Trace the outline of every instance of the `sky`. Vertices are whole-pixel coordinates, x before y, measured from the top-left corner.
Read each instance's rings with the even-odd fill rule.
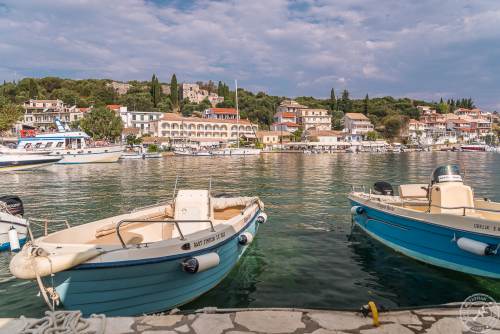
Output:
[[[500,1],[474,0],[407,1],[403,0],[313,0],[293,1],[277,0],[205,1],[74,0],[70,1],[0,0],[0,80],[11,80],[27,77],[59,76],[76,79],[93,78],[108,78],[118,80],[149,80],[154,72],[162,82],[168,82],[173,72],[181,82],[222,80],[233,86],[236,78],[240,87],[287,97],[303,96],[328,97],[332,87],[338,94],[346,87],[353,97],[395,96],[438,101],[440,99],[472,97],[478,106],[487,110],[500,110]]]

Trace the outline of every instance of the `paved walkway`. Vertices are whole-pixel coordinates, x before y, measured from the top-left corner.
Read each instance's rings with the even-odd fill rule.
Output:
[[[185,315],[178,314],[157,316],[127,317],[105,318],[105,334],[143,333],[148,334],[233,334],[256,333],[292,333],[297,334],[302,333],[325,334],[359,333],[363,334],[392,333],[410,334],[415,333],[437,334],[460,333],[468,333],[459,317],[460,308],[426,309],[407,311],[389,312],[380,314],[380,326],[374,328],[371,317],[364,317],[358,313],[334,311],[300,310],[285,309],[231,310],[226,311],[209,308],[204,312]],[[0,333],[12,334],[20,332],[26,324],[34,319],[5,319],[0,319]],[[101,318],[89,318],[90,325],[89,329],[98,332],[103,323]],[[500,334],[500,320],[489,333],[493,334]]]

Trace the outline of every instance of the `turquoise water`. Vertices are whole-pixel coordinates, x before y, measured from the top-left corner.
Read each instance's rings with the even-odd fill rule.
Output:
[[[156,160],[124,161],[117,164],[52,166],[32,172],[0,175],[0,193],[19,195],[24,200],[28,216],[68,219],[74,225],[122,213],[134,208],[170,198],[176,176],[181,176],[180,187],[207,188],[211,177],[213,191],[245,195],[258,195],[264,201],[270,222],[262,226],[256,239],[239,264],[219,286],[182,309],[192,309],[206,306],[239,307],[358,308],[371,299],[388,308],[436,304],[463,300],[471,294],[481,292],[500,300],[499,284],[492,280],[478,278],[426,265],[395,253],[356,229],[349,240],[351,226],[347,194],[352,183],[369,185],[378,180],[393,182],[427,182],[432,169],[439,164],[461,162],[466,172],[466,181],[475,187],[476,195],[500,201],[500,153],[469,153],[435,152],[434,153],[301,155],[297,154],[269,154],[253,157],[170,157]],[[34,283],[14,279],[8,272],[8,254],[0,255],[0,318],[23,315],[40,317],[46,309]]]

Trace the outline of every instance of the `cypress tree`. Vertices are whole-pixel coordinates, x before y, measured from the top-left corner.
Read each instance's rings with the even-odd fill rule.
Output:
[[[344,113],[352,111],[351,110],[351,102],[349,97],[349,93],[347,89],[344,89],[342,93],[341,102],[341,106],[340,108]]]
[[[175,73],[172,76],[170,84],[170,88],[171,92],[170,95],[172,104],[172,108],[174,111],[178,111],[179,103],[179,96],[177,80]]]
[[[332,88],[330,94],[330,108],[332,111],[337,110],[337,103],[334,88]]]
[[[161,87],[158,79],[155,74],[153,74],[151,82],[150,92],[152,99],[153,105],[155,108],[157,107],[160,100],[161,91]]]
[[[369,99],[369,97],[367,93],[364,100],[363,110],[363,114],[365,115],[368,115]]]

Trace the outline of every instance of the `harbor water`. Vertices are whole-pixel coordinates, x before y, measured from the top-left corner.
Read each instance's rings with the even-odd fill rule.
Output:
[[[115,215],[171,198],[177,175],[180,188],[208,188],[211,179],[212,191],[250,196],[258,195],[266,205],[269,223],[262,226],[256,239],[238,265],[219,286],[182,308],[186,310],[210,306],[223,308],[244,307],[298,307],[303,308],[356,309],[371,299],[388,308],[430,305],[464,300],[469,295],[480,292],[485,293],[500,301],[500,291],[498,281],[476,277],[426,265],[396,253],[356,229],[352,230],[347,195],[352,185],[370,185],[381,179],[395,184],[412,182],[427,183],[434,167],[441,164],[459,163],[465,172],[465,181],[474,188],[477,197],[487,197],[500,202],[500,153],[413,152],[398,154],[265,154],[249,157],[168,157],[161,159],[123,161],[115,164],[100,164],[53,166],[30,172],[2,174],[0,178],[0,193],[18,195],[23,199],[27,217],[66,219],[72,224],[80,224]],[[41,316],[46,309],[35,283],[13,279],[8,270],[9,254],[2,254],[0,258],[0,317]]]

